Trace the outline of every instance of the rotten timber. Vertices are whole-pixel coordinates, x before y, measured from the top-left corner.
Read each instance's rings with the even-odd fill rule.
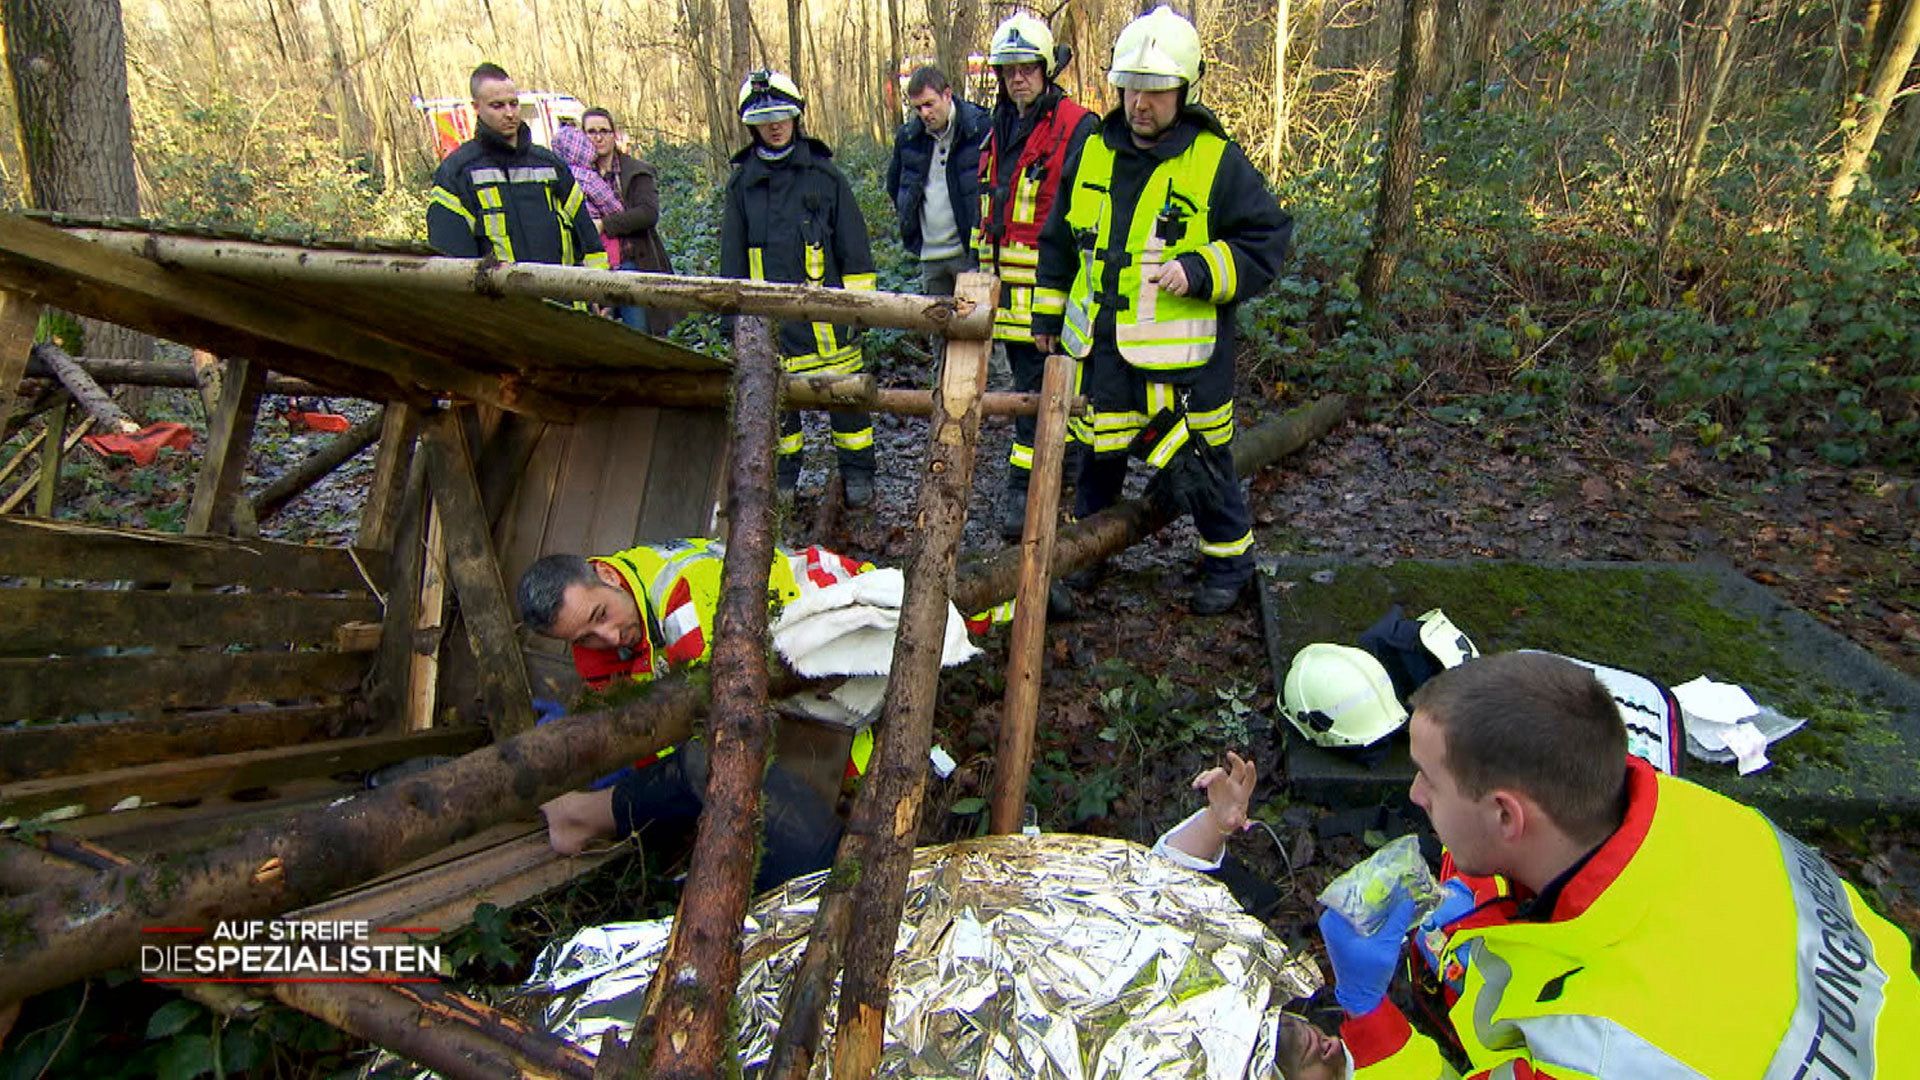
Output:
[[[63,522],[0,518],[0,575],[101,582],[121,581],[240,586],[278,591],[372,593],[384,575],[376,560],[349,550],[261,540],[180,536]],[[11,635],[20,629],[0,624],[0,652],[11,651]]]
[[[766,643],[770,566],[775,553],[774,458],[777,439],[779,359],[769,321],[752,317],[736,323],[736,368],[728,507],[729,528],[711,665],[714,690],[708,737],[711,748],[709,779],[687,879],[664,956],[649,989],[645,1028],[653,1034],[646,1070],[634,1053],[626,1076],[699,1080],[719,1074],[733,1036],[733,1003],[741,965],[739,933],[749,903],[760,835],[760,808],[771,730]]]
[[[171,715],[153,719],[102,724],[33,725],[0,731],[0,785],[80,772],[153,764],[300,744],[341,735],[347,710],[337,705],[310,705],[213,713]]]

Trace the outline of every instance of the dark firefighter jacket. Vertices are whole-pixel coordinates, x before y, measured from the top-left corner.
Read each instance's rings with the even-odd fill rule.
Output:
[[[598,234],[568,167],[547,148],[533,144],[529,127],[523,123],[514,146],[484,126],[437,168],[427,213],[429,244],[446,256],[605,267],[608,263]]]

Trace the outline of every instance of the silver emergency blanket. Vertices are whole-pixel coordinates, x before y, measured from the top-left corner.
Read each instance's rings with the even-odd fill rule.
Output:
[[[1149,1077],[1279,1078],[1276,1055],[1282,1006],[1322,984],[1311,958],[1291,955],[1216,882],[1125,841],[1073,835],[991,837],[916,851],[897,942],[882,1077],[971,1077],[1013,1080],[1087,1080]],[[593,1052],[607,1030],[629,1033],[668,937],[669,920],[590,927],[544,950],[523,993],[545,1001],[547,1028]],[[762,1075],[780,1019],[781,995],[804,953],[824,875],[816,873],[769,893],[752,906],[746,923],[739,1002],[741,1067],[747,1077]],[[833,1005],[811,1077],[830,1078]]]

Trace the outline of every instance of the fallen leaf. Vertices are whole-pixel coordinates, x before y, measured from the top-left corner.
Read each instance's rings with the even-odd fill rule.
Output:
[[[1604,478],[1597,476],[1590,476],[1581,483],[1581,494],[1588,503],[1598,503],[1606,501],[1611,496],[1611,487]]]

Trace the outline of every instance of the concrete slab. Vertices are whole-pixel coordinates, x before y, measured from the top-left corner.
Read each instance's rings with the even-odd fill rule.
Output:
[[[1396,602],[1411,616],[1439,606],[1486,652],[1535,647],[1639,671],[1674,686],[1701,674],[1743,685],[1762,703],[1809,721],[1807,727],[1772,747],[1773,766],[1748,778],[1727,767],[1687,758],[1684,776],[1758,807],[1790,828],[1920,816],[1920,683],[1888,666],[1724,563],[1534,562],[1499,560],[1408,560],[1381,564],[1318,558],[1267,560],[1260,580],[1278,617],[1277,687],[1295,650],[1313,640],[1350,644]],[[1382,762],[1370,769],[1291,737],[1283,753],[1290,791],[1297,797],[1341,807],[1403,800],[1412,772],[1401,733]]]

